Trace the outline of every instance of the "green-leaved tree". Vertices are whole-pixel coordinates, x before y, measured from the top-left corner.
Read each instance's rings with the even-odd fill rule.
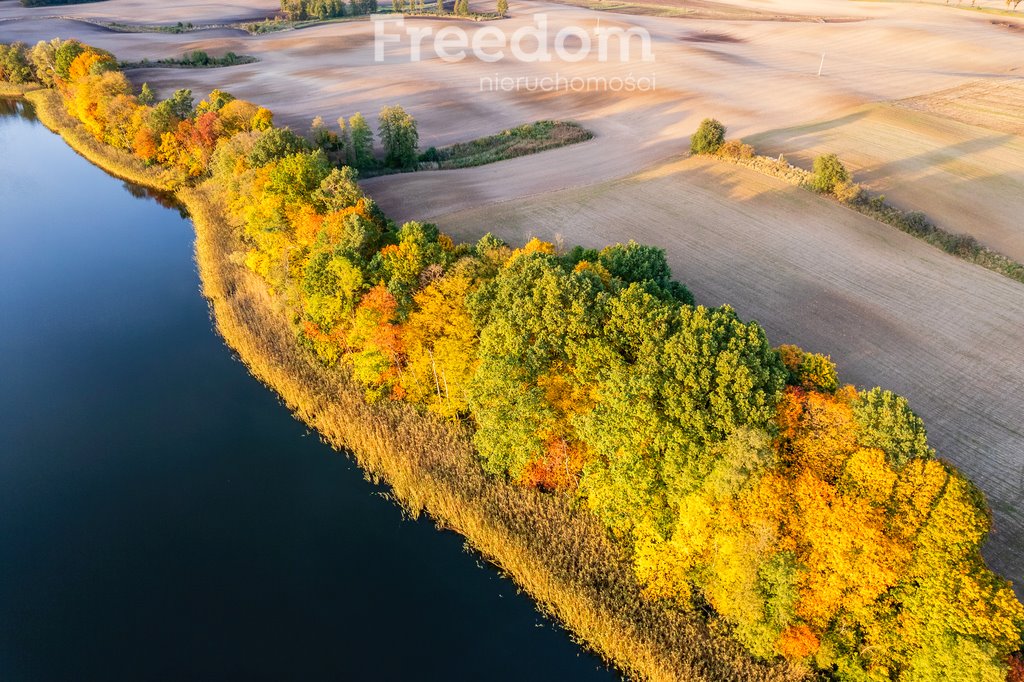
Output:
[[[378,134],[384,150],[385,156],[384,162],[386,166],[393,168],[410,168],[414,166],[417,159],[418,143],[418,134],[416,122],[401,106],[386,106],[380,111]]]

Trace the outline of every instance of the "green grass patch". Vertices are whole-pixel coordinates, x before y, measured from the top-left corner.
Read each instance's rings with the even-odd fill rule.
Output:
[[[348,16],[319,19],[291,20],[278,17],[257,22],[247,22],[234,26],[252,34],[257,35],[288,30],[294,30],[335,23],[345,23],[370,19],[368,14],[360,14]],[[412,18],[432,18],[455,19],[474,21],[486,21],[504,18],[495,12],[491,13],[473,13],[469,15],[462,16],[447,12],[440,14],[431,11],[394,13],[389,9],[381,9],[375,14],[400,14],[405,17]]]
[[[215,68],[232,66],[257,62],[257,58],[247,55],[240,55],[230,52],[221,57],[212,57],[202,50],[184,54],[182,58],[170,58],[151,61],[147,59],[134,62],[120,62],[119,66],[123,70],[146,68]]]
[[[593,139],[593,134],[575,122],[544,120],[523,125],[465,143],[460,143],[438,149],[431,148],[422,154],[419,161],[438,169],[452,169],[472,167],[536,153]]]
[[[116,32],[129,33],[156,33],[179,34],[200,30],[207,28],[213,28],[213,26],[198,26],[190,22],[179,22],[175,24],[127,24],[119,22],[94,22],[109,29]]]

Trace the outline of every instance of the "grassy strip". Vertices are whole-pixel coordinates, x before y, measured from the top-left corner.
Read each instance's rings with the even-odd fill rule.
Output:
[[[258,62],[258,58],[248,55],[240,55],[230,52],[222,57],[212,57],[201,51],[197,51],[180,58],[170,58],[153,61],[146,59],[134,62],[119,62],[119,68],[125,70],[147,68],[218,68]]]
[[[294,30],[329,24],[368,21],[370,15],[360,14],[322,19],[291,20],[280,17],[271,17],[258,21],[245,21],[233,23],[202,24],[198,25],[191,22],[178,22],[174,24],[128,24],[120,22],[106,22],[82,18],[74,19],[104,27],[112,31],[124,33],[157,33],[180,34],[212,29],[232,29],[241,30],[253,35],[259,35],[277,32]],[[450,14],[440,15],[436,13],[401,13],[408,18],[460,19],[476,21],[495,20],[503,17],[495,13],[477,14],[465,16]],[[391,13],[386,10],[378,13]]]
[[[559,4],[563,4],[598,11],[617,13],[671,18],[686,17],[701,13],[694,9],[654,4],[627,2],[620,2],[608,0],[558,0]]]
[[[280,301],[272,298],[258,277],[237,263],[242,246],[220,207],[217,188],[208,184],[195,188],[179,188],[177,195],[190,212],[196,231],[196,256],[205,296],[209,299],[219,332],[257,378],[278,393],[297,417],[315,429],[333,446],[349,448],[369,479],[389,484],[395,501],[413,517],[426,511],[441,526],[460,532],[477,551],[500,567],[536,600],[541,610],[561,622],[579,638],[631,677],[656,681],[733,679],[777,681],[805,679],[809,673],[796,665],[756,662],[726,633],[710,628],[697,613],[682,611],[644,600],[629,562],[589,513],[576,509],[567,497],[546,494],[484,474],[477,460],[468,429],[424,416],[405,403],[366,403],[361,389],[344,370],[324,368],[299,347]],[[31,93],[41,119],[94,164],[123,177],[161,189],[171,186],[157,169],[134,166],[132,157],[93,140],[80,124],[65,113],[55,91]]]
[[[432,147],[420,154],[418,166],[410,168],[389,168],[382,165],[360,168],[361,177],[366,178],[417,171],[448,170],[480,166],[582,142],[592,139],[594,134],[575,122],[546,120],[523,125],[489,136],[440,148]]]
[[[481,138],[465,143],[460,143],[438,149],[428,149],[421,157],[421,161],[433,163],[440,169],[452,169],[472,167],[536,153],[593,139],[593,134],[575,122],[545,120],[519,126],[494,135]]]
[[[921,212],[902,210],[886,202],[884,195],[872,195],[862,190],[844,200],[831,194],[823,195],[864,215],[891,226],[926,242],[956,257],[995,272],[1018,282],[1024,283],[1024,265],[1001,253],[985,247],[970,235],[951,232],[937,226]],[[777,178],[815,192],[811,185],[812,172],[790,165],[781,155],[778,159],[753,154],[749,146],[730,142],[725,144],[715,157]]]
[[[247,22],[233,26],[255,35],[288,30],[293,30],[334,23],[343,23],[362,20],[368,20],[370,15],[361,14],[319,19],[292,20],[279,17],[258,22]],[[464,16],[451,13],[423,12],[394,12],[384,7],[374,14],[394,14],[409,18],[448,19],[474,21],[487,21],[505,18],[497,13],[473,13]]]
[[[204,24],[198,25],[191,22],[178,22],[174,24],[128,24],[120,22],[108,22],[76,17],[75,20],[100,26],[115,32],[126,33],[156,33],[179,34],[215,29],[234,29],[245,30],[247,24],[227,23]]]

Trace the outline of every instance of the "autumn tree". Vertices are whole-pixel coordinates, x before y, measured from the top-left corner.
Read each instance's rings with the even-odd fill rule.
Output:
[[[261,135],[258,140],[253,146],[248,159],[251,164],[256,167],[264,166],[276,160],[306,151],[308,147],[307,142],[287,128],[271,128]]]
[[[626,283],[640,283],[652,293],[666,300],[692,305],[694,300],[689,291],[681,284],[673,279],[666,259],[664,250],[657,247],[642,245],[630,240],[626,245],[618,244],[606,247],[598,254],[596,259],[610,274]]]
[[[55,75],[65,81],[70,80],[70,70],[71,64],[87,49],[82,44],[74,40],[69,40],[60,43],[56,48],[53,55],[53,67]]]
[[[34,69],[36,79],[46,87],[54,87],[57,75],[56,53],[64,42],[56,38],[48,42],[44,41],[38,42],[32,49],[29,56]]]
[[[866,447],[878,448],[884,452],[892,464],[898,468],[915,458],[931,458],[935,452],[928,446],[926,432],[922,420],[913,413],[906,399],[880,388],[875,388],[868,391],[859,393],[852,406],[853,415],[859,428],[859,441]]]
[[[373,154],[373,134],[363,115],[357,112],[349,120],[349,135],[351,143],[351,161],[359,169],[371,167],[375,162]]]
[[[385,156],[384,162],[388,167],[397,168],[410,168],[414,166],[417,160],[418,136],[416,121],[401,106],[387,106],[382,109],[379,115],[379,121],[378,134],[384,150]]]
[[[385,286],[377,285],[368,291],[359,303],[348,339],[348,346],[352,349],[348,355],[355,378],[367,387],[367,393],[370,398],[385,397],[400,399],[404,393],[399,383],[404,351],[397,316],[397,302]]]
[[[814,158],[811,185],[820,192],[829,193],[841,184],[850,180],[849,172],[835,154],[825,154]]]
[[[267,191],[281,197],[286,203],[295,205],[308,203],[330,171],[330,166],[321,149],[310,152],[304,151],[286,156],[275,163],[268,178]]]
[[[480,329],[480,365],[470,387],[470,405],[479,427],[475,439],[486,469],[520,478],[530,461],[544,456],[549,441],[572,439],[566,423],[578,409],[586,409],[576,398],[572,365],[586,339],[596,335],[601,317],[600,280],[590,275],[566,272],[555,256],[536,251],[513,257],[493,281],[487,283],[470,297],[470,309]]]
[[[0,44],[0,80],[16,84],[27,83],[36,79],[34,70],[30,62],[29,55],[24,44],[20,42],[15,42],[9,45]]]
[[[721,147],[725,140],[726,128],[722,123],[715,119],[708,118],[703,120],[696,131],[691,138],[690,148],[691,154],[713,154]]]
[[[354,160],[352,156],[352,145],[348,126],[344,117],[339,117],[337,120],[338,132],[336,133],[338,157],[343,165],[350,166],[354,166]]]
[[[385,246],[374,256],[371,267],[377,278],[385,283],[403,311],[407,311],[411,304],[413,295],[421,286],[423,275],[430,269],[437,269],[440,273],[450,261],[450,240],[439,233],[435,225],[411,221],[403,224],[396,234],[396,243]]]
[[[403,331],[403,340],[409,357],[403,377],[402,384],[411,401],[425,405],[431,411],[446,417],[454,417],[468,411],[469,385],[477,366],[477,333],[466,305],[466,297],[475,285],[474,265],[467,261],[456,271],[437,280],[415,296],[416,307],[409,317]]]

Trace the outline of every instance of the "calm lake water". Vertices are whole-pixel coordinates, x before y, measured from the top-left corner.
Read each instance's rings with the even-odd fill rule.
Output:
[[[617,678],[541,617],[513,585],[464,551],[459,536],[438,532],[428,521],[406,522],[349,460],[320,443],[253,379],[214,333],[193,262],[192,226],[175,211],[92,166],[8,101],[0,100],[0,680],[28,680],[580,680]]]

